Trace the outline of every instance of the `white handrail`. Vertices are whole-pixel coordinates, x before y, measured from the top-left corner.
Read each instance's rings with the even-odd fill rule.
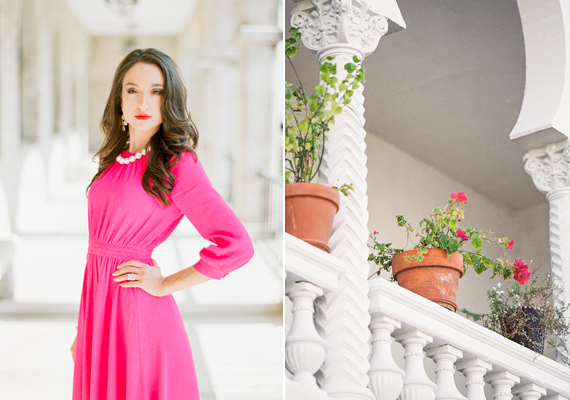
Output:
[[[558,395],[570,397],[570,368],[541,355],[438,305],[399,286],[384,279],[377,278],[370,281],[370,312],[373,317],[386,316],[395,319],[401,323],[401,328],[395,330],[394,336],[413,330],[418,330],[432,337],[434,341],[428,348],[450,344],[463,352],[463,360],[478,359],[491,363],[493,369],[491,373],[506,371],[520,377],[520,384],[534,384],[546,389],[549,395]]]

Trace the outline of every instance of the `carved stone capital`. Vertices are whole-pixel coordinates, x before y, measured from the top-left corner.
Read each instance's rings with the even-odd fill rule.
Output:
[[[303,0],[297,2],[297,6],[291,13],[291,25],[301,29],[303,33],[302,39],[305,46],[314,51],[319,51],[338,44],[351,45],[366,55],[372,53],[376,48],[381,37],[387,33],[389,27],[387,18],[372,11],[367,1],[345,0]]]
[[[557,143],[550,144],[540,151],[530,152],[525,155],[525,170],[532,178],[537,189],[543,193],[548,194],[554,190],[563,188],[570,187],[570,144],[566,143],[562,146]]]

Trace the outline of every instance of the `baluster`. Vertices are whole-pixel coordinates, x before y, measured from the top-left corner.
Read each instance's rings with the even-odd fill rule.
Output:
[[[455,373],[454,364],[457,358],[463,358],[463,352],[460,350],[450,345],[444,345],[427,350],[426,355],[432,358],[436,365],[436,379],[437,389],[435,395],[435,400],[468,400],[458,390],[455,384],[454,373]]]
[[[513,388],[512,393],[517,395],[519,398],[519,400],[539,400],[542,396],[547,394],[546,389],[533,383],[526,384],[518,385]]]
[[[425,371],[423,363],[424,356],[423,348],[429,343],[433,342],[432,337],[415,329],[414,331],[403,333],[396,336],[396,340],[402,343],[405,349],[405,375],[403,381],[403,389],[399,400],[435,400],[435,392],[437,385],[428,378]]]
[[[486,400],[484,387],[485,387],[484,375],[492,369],[492,365],[489,363],[478,358],[467,360],[462,361],[457,364],[457,369],[463,373],[467,380],[466,384],[468,400]]]
[[[369,371],[370,381],[369,385],[377,400],[395,400],[402,391],[404,372],[395,362],[392,355],[391,346],[392,341],[391,334],[395,329],[401,327],[401,323],[387,316],[373,316],[370,326],[373,335],[372,346],[373,346]]]
[[[305,385],[314,387],[318,387],[314,375],[323,363],[325,356],[325,341],[321,338],[316,330],[313,319],[314,307],[313,303],[316,297],[324,294],[322,289],[308,282],[299,282],[288,284],[286,288],[286,295],[290,298],[293,303],[292,311],[293,317],[290,330],[286,338],[285,351],[287,370],[293,374],[292,380]]]
[[[508,400],[512,399],[512,395],[511,390],[515,383],[519,383],[521,378],[507,371],[501,371],[486,376],[485,381],[490,383],[493,388],[495,392],[494,396],[494,400]]]

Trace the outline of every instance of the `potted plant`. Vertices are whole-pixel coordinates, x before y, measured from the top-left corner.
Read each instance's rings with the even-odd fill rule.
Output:
[[[292,27],[289,31],[291,37],[285,40],[285,52],[290,66],[297,77],[298,86],[294,87],[291,83],[285,83],[285,196],[285,231],[325,251],[330,252],[328,241],[331,233],[334,216],[338,210],[340,202],[339,191],[348,196],[353,187],[351,183],[330,187],[310,182],[317,176],[323,158],[326,134],[335,120],[335,116],[341,113],[344,106],[350,103],[354,91],[364,79],[364,68],[357,57],[353,57],[353,62],[345,64],[342,79],[336,65],[331,62],[335,57],[328,57],[327,61],[320,65],[320,84],[315,87],[313,94],[308,94],[300,80],[291,59],[300,47],[301,31]]]
[[[473,313],[465,309],[459,310],[469,318],[475,321],[479,321],[486,327],[542,355],[545,344],[545,337],[549,346],[561,348],[568,355],[567,343],[570,336],[570,322],[564,315],[570,307],[563,302],[558,305],[553,305],[553,298],[560,298],[563,290],[549,275],[534,275],[529,281],[530,273],[525,276],[515,276],[513,281],[500,283],[487,292],[490,312],[486,314]],[[517,259],[514,264],[525,265],[522,260]]]
[[[503,238],[491,238],[490,232],[484,233],[472,227],[458,228],[464,216],[463,206],[467,203],[468,199],[464,192],[453,192],[443,208],[434,208],[430,216],[421,220],[419,224],[421,229],[416,235],[419,239],[417,244],[409,251],[393,248],[391,243],[379,243],[376,238],[378,231],[370,235],[372,242],[369,246],[371,250],[368,260],[374,262],[379,266],[378,275],[384,270],[391,271],[394,279],[402,286],[455,312],[457,308],[456,302],[458,282],[470,266],[479,274],[491,267],[494,277],[498,275],[503,279],[510,278],[521,270],[506,257],[492,259],[482,253],[483,242],[493,243],[506,250],[512,249],[514,241]],[[407,228],[408,244],[411,240],[410,234],[414,228],[399,214],[396,218],[399,226]],[[473,251],[463,249],[464,243],[472,243]]]

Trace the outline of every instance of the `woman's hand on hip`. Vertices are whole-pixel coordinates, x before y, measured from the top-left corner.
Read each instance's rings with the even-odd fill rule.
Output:
[[[121,287],[125,288],[132,287],[137,287],[142,289],[153,296],[159,297],[164,295],[163,286],[164,278],[161,273],[160,268],[154,259],[151,258],[153,265],[149,265],[133,260],[125,262],[117,266],[117,270],[113,273],[114,281],[119,282]]]

